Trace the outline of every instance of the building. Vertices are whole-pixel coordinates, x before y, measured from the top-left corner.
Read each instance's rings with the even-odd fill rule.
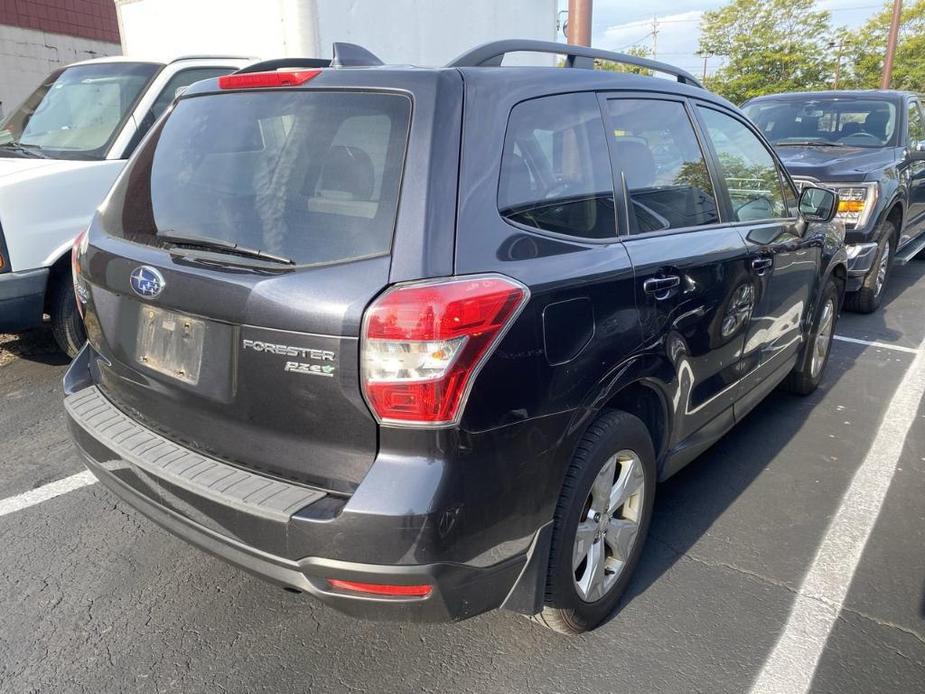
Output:
[[[89,58],[121,54],[121,49],[116,10],[113,0],[0,0],[0,112],[8,113],[30,94],[45,76],[58,67]]]

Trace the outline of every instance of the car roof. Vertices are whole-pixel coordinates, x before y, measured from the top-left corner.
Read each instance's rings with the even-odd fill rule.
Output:
[[[164,66],[178,62],[189,61],[213,60],[250,61],[254,60],[253,57],[238,55],[183,55],[170,60],[156,59],[149,59],[141,57],[115,56],[109,56],[90,59],[69,64],[67,67],[82,65],[102,64],[113,63],[143,63]]]
[[[570,92],[581,91],[633,91],[666,93],[709,101],[730,108],[737,109],[731,102],[707,89],[683,83],[674,79],[598,69],[566,69],[559,67],[534,67],[506,66],[502,67],[470,67],[458,68],[466,81],[480,81],[509,84],[512,90],[528,92],[531,86],[542,85],[542,94],[554,91]]]
[[[524,99],[542,95],[588,91],[619,91],[648,92],[696,98],[736,110],[736,106],[724,98],[703,88],[683,83],[673,79],[595,69],[576,69],[546,66],[460,67],[444,67],[432,68],[403,65],[384,65],[371,67],[354,67],[322,68],[329,76],[337,75],[338,86],[348,86],[354,82],[359,88],[373,81],[381,89],[394,76],[396,88],[404,87],[402,78],[416,75],[418,80],[449,72],[458,72],[470,86],[482,84],[487,88],[502,89],[507,93],[516,93]],[[197,83],[186,92],[184,96],[220,91],[217,79],[213,78]]]
[[[895,101],[903,97],[916,96],[914,92],[909,91],[873,89],[863,90],[838,90],[795,92],[788,92],[758,96],[745,103],[753,103],[774,100],[787,100],[830,99],[874,98]]]

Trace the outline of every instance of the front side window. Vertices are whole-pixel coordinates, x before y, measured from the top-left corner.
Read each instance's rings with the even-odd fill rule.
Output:
[[[206,238],[283,256],[300,265],[332,263],[387,253],[391,246],[411,115],[411,102],[406,96],[357,92],[294,91],[216,93],[181,99],[133,159],[129,169],[113,191],[113,203],[102,217],[105,232],[137,242],[158,244],[157,235]]]
[[[498,202],[501,215],[510,221],[537,229],[581,238],[604,239],[616,237],[616,228],[612,176],[601,115],[596,97],[588,92],[540,98],[518,104],[511,112],[502,158]]]
[[[52,74],[22,105],[0,124],[0,153],[3,148],[34,153],[39,156],[63,159],[103,159],[138,97],[161,68],[158,64],[113,62],[73,66]]]
[[[910,101],[908,108],[908,135],[909,143],[914,146],[917,143],[925,140],[925,127],[923,123],[918,103],[914,101]]]
[[[725,181],[732,204],[733,219],[737,221],[756,221],[789,217],[792,213],[785,201],[782,184],[782,176],[772,155],[758,137],[739,120],[710,108],[699,107],[700,113],[717,156],[721,174]]]
[[[679,102],[645,99],[616,99],[608,102],[609,126],[614,154],[629,196],[631,234],[714,224],[720,222],[712,182],[694,130],[683,104]]]
[[[892,144],[896,130],[897,110],[894,104],[887,100],[838,97],[821,98],[763,98],[745,106],[743,110],[775,146],[818,146],[879,147]]]

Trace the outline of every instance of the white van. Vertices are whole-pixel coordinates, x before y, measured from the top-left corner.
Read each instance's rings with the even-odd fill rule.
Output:
[[[0,332],[14,332],[33,327],[49,314],[56,341],[72,357],[84,342],[83,329],[73,296],[70,263],[71,242],[83,231],[139,141],[172,102],[177,91],[197,81],[229,73],[251,62],[248,58],[212,56],[185,57],[166,63],[114,57],[79,62],[53,72],[19,107],[0,123]]]

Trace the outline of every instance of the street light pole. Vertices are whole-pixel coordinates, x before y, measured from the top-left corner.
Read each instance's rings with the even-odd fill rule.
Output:
[[[897,46],[898,34],[901,19],[902,5],[902,0],[894,0],[891,23],[888,37],[888,41],[881,83],[881,89],[890,89],[895,55]]]
[[[591,34],[592,0],[569,0],[568,7],[568,23],[567,27],[569,44],[577,45],[590,46],[591,42]]]

